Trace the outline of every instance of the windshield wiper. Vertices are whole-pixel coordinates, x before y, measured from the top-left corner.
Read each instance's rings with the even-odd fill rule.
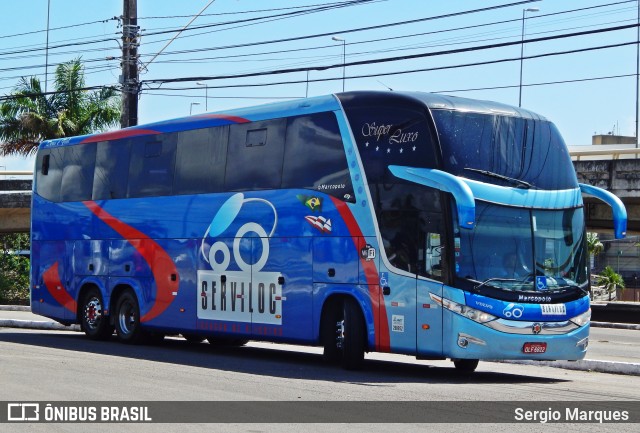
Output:
[[[510,278],[489,278],[473,288],[477,289],[476,290],[481,288],[482,286],[486,285],[491,282],[495,281],[502,282],[522,282],[522,280]]]
[[[482,174],[486,176],[504,180],[513,184],[516,184],[518,188],[525,188],[527,189],[535,187],[531,183],[518,179],[496,173],[486,170],[479,169],[473,168],[463,168],[466,170]]]

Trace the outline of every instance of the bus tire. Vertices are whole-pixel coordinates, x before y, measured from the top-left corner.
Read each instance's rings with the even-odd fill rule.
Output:
[[[453,362],[456,370],[462,373],[473,373],[476,369],[479,363],[479,359],[454,359]]]
[[[103,315],[104,309],[103,299],[99,289],[96,287],[92,287],[85,293],[79,306],[79,314],[81,327],[87,337],[93,340],[106,340],[110,338],[113,333],[114,328],[109,322],[109,318]]]
[[[202,336],[197,334],[192,334],[186,333],[188,334],[181,334],[184,339],[188,342],[192,344],[195,344],[203,342],[206,338]]]
[[[323,312],[321,324],[321,339],[323,346],[323,360],[328,363],[333,364],[338,364],[342,357],[342,351],[338,344],[338,323],[343,320],[342,313],[342,308],[341,304],[333,302],[327,304]]]
[[[208,337],[207,340],[211,346],[220,347],[240,347],[246,345],[249,341],[248,339],[236,338],[214,337]]]
[[[357,370],[362,368],[364,362],[365,340],[365,328],[362,313],[357,302],[351,298],[345,298],[343,305],[343,318],[341,328],[341,335],[337,335],[342,341],[342,356],[341,361],[342,367],[348,370]]]
[[[147,335],[142,328],[140,322],[140,311],[138,302],[136,296],[130,291],[124,291],[117,300],[115,316],[115,327],[118,339],[120,341],[127,344],[137,344],[143,342]]]

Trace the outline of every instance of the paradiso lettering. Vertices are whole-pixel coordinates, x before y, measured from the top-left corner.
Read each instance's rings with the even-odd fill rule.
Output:
[[[197,274],[200,293],[197,309],[197,319],[282,325],[282,288],[278,281],[281,276],[280,272],[261,272],[269,257],[269,240],[277,227],[277,213],[275,207],[268,201],[261,199],[245,199],[243,194],[239,193],[232,196],[223,204],[213,219],[202,240],[201,253],[207,263],[211,266],[211,270],[199,270]],[[248,202],[260,202],[271,207],[275,216],[272,231],[268,234],[262,226],[254,222],[248,222],[240,227],[233,238],[233,257],[240,271],[232,271],[228,270],[231,259],[231,252],[225,242],[217,241],[212,244],[207,255],[205,251],[206,239],[214,239],[222,234],[236,218],[243,204]],[[240,253],[240,245],[242,238],[250,233],[255,234],[261,243],[262,252],[258,260],[253,264],[246,263]]]
[[[363,137],[375,137],[378,143],[382,137],[388,136],[388,142],[391,144],[398,144],[415,142],[418,139],[419,133],[418,131],[410,132],[403,131],[401,128],[397,128],[390,124],[376,125],[376,122],[365,123],[360,130]]]

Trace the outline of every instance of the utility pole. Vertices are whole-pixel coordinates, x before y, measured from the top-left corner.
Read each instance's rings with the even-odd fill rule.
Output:
[[[123,24],[122,47],[123,52],[121,65],[122,69],[121,81],[122,89],[122,103],[121,128],[138,125],[138,100],[139,86],[138,63],[138,54],[137,49],[139,45],[138,39],[139,35],[139,28],[137,24],[137,0],[123,0]]]

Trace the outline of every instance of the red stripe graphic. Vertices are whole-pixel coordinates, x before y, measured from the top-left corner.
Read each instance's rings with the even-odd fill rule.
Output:
[[[43,273],[44,284],[48,291],[58,303],[76,315],[77,305],[75,301],[63,286],[59,274],[59,263],[57,261]]]
[[[364,271],[369,289],[369,296],[372,306],[374,318],[374,326],[376,338],[376,350],[382,352],[390,352],[390,340],[389,327],[386,309],[384,302],[381,302],[381,297],[379,285],[379,274],[376,266],[374,262],[365,260],[360,254],[360,250],[359,239],[363,239],[364,237],[352,213],[345,203],[331,196],[332,200],[344,221],[351,235],[355,247],[360,258],[360,262]]]
[[[156,135],[161,133],[155,130],[145,129],[140,128],[138,129],[127,129],[103,133],[95,135],[90,136],[81,141],[81,143],[90,143],[131,137],[149,135]]]
[[[156,295],[155,300],[150,310],[140,318],[144,322],[151,320],[160,315],[172,303],[175,298],[173,292],[178,292],[179,282],[179,276],[174,262],[165,250],[153,240],[143,233],[119,220],[111,215],[103,209],[94,201],[87,201],[83,204],[88,208],[100,219],[108,225],[130,243],[148,264],[153,274],[156,285]],[[171,280],[173,275],[175,280]]]
[[[247,119],[242,117],[234,116],[219,114],[202,114],[204,115],[199,115],[195,117],[207,118],[211,118],[218,119],[227,120],[234,123],[246,123],[251,122]]]

